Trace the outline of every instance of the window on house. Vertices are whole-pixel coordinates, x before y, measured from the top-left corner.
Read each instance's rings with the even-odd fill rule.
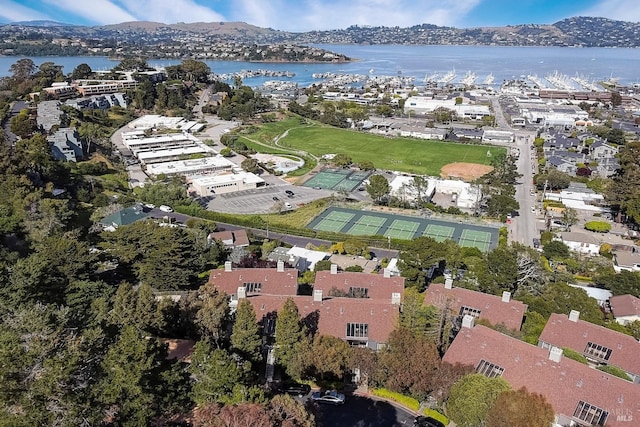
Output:
[[[600,408],[583,401],[579,401],[573,416],[579,420],[583,421],[592,426],[604,426],[608,416],[608,412]]]
[[[466,306],[462,306],[460,309],[460,316],[469,315],[470,315],[476,318],[480,318],[481,310],[471,307]]]
[[[601,361],[608,361],[611,355],[612,350],[606,347],[596,344],[592,342],[588,342],[588,343],[584,351],[584,355]]]
[[[490,378],[501,377],[504,371],[504,368],[494,364],[482,359],[479,363],[476,369],[476,372],[484,375]]]
[[[368,338],[368,324],[364,323],[347,323],[346,328],[346,338]]]
[[[354,298],[368,298],[368,288],[358,287],[350,287],[349,290],[349,297]]]
[[[258,282],[249,282],[242,285],[246,288],[246,292],[260,293],[262,289],[262,284]]]

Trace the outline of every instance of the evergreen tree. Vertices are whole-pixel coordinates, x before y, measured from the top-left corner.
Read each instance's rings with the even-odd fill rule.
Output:
[[[297,353],[299,344],[305,335],[300,319],[298,308],[296,304],[292,298],[288,298],[283,307],[278,313],[276,321],[275,356],[277,363],[287,369],[294,360]]]
[[[257,363],[261,361],[262,357],[262,339],[260,333],[260,328],[256,320],[256,315],[251,303],[245,298],[240,301],[237,308],[235,320],[231,336],[231,342],[232,348],[236,350],[246,359],[252,362]]]

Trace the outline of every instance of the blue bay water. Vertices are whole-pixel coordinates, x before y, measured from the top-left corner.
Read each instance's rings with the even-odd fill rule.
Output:
[[[344,54],[358,60],[353,62],[340,64],[262,63],[235,61],[205,61],[216,74],[223,74],[246,70],[263,69],[294,72],[296,77],[289,78],[257,77],[244,80],[246,85],[257,86],[268,80],[289,80],[297,82],[301,86],[308,86],[322,81],[313,78],[311,74],[330,72],[337,73],[414,76],[417,85],[427,76],[436,73],[442,75],[454,69],[459,79],[470,70],[478,76],[477,82],[481,83],[487,75],[492,74],[499,85],[503,80],[517,78],[531,74],[543,77],[556,71],[569,76],[579,75],[589,80],[600,81],[615,77],[623,84],[640,83],[640,49],[606,48],[513,47],[475,46],[420,46],[376,45],[372,46],[350,45],[317,45],[328,50]],[[49,61],[63,66],[64,73],[70,73],[78,64],[87,63],[94,70],[108,70],[120,62],[103,57],[32,57],[36,65]],[[0,57],[0,76],[10,75],[9,68],[20,57]],[[149,64],[164,66],[178,64],[181,60],[149,60]]]

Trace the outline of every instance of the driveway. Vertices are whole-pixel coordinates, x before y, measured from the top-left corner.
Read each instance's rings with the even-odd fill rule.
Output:
[[[318,426],[324,427],[404,427],[412,425],[415,415],[410,411],[382,400],[373,399],[365,396],[353,394],[347,396],[345,404],[340,406],[320,404],[316,405],[317,411],[317,418]]]

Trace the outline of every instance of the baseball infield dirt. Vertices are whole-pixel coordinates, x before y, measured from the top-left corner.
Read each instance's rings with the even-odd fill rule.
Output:
[[[461,178],[467,181],[470,181],[480,177],[492,171],[494,167],[487,165],[472,163],[456,162],[445,165],[441,169],[441,177],[446,178]]]

